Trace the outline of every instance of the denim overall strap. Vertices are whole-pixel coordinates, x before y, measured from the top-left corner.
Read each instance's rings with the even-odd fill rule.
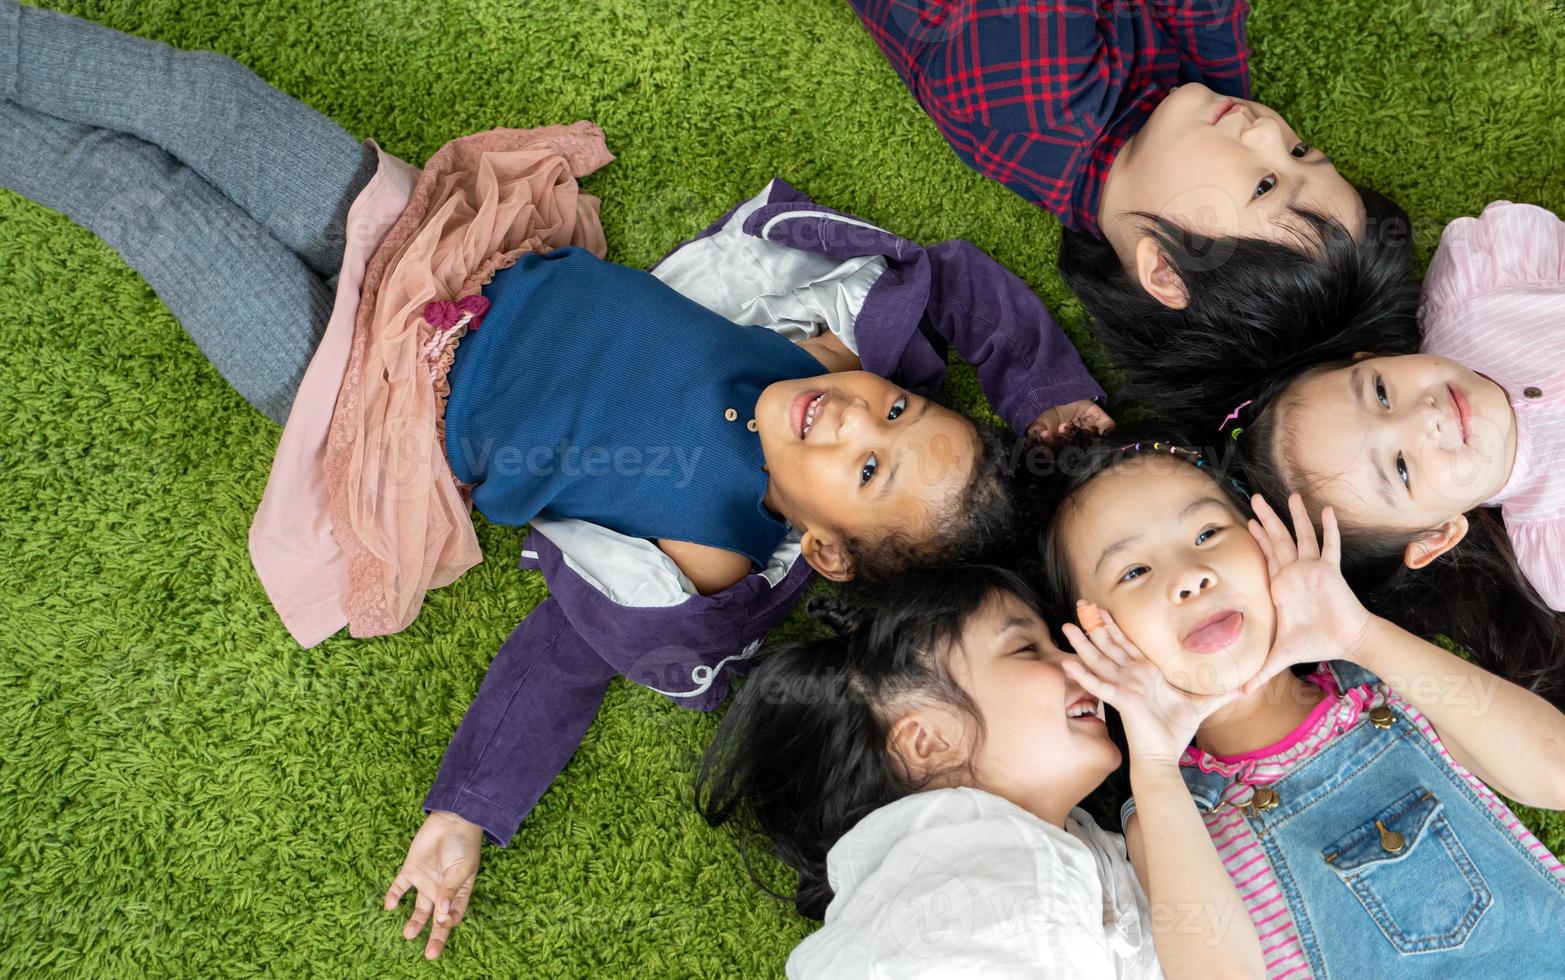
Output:
[[[1565,944],[1559,941],[1560,922],[1565,922],[1565,885],[1546,856],[1529,850],[1423,732],[1422,723],[1395,705],[1366,709],[1350,727],[1271,786],[1277,797],[1271,809],[1246,808],[1243,815],[1261,844],[1288,905],[1312,973],[1318,977],[1565,976]],[[1346,683],[1356,672],[1333,663],[1333,673]]]
[[[1324,668],[1330,672],[1336,680],[1338,694],[1363,685],[1378,683],[1379,678],[1371,672],[1360,666],[1346,661],[1339,660],[1321,664]]]

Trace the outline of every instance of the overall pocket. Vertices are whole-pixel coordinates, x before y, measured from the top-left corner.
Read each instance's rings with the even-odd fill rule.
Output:
[[[1321,851],[1324,861],[1335,871],[1389,941],[1400,953],[1420,953],[1460,948],[1492,902],[1491,890],[1443,814],[1443,804],[1430,790],[1419,787]]]

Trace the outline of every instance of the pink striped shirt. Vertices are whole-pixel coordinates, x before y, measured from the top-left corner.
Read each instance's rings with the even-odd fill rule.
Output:
[[[1186,751],[1180,763],[1235,778],[1218,806],[1202,816],[1217,851],[1257,928],[1269,979],[1307,980],[1312,974],[1294,922],[1277,879],[1259,841],[1240,809],[1251,798],[1255,787],[1274,784],[1299,765],[1316,754],[1356,723],[1362,713],[1385,703],[1394,706],[1406,715],[1508,830],[1551,872],[1565,882],[1565,868],[1484,783],[1454,760],[1429,722],[1417,709],[1383,683],[1361,685],[1338,695],[1335,677],[1323,667],[1307,679],[1323,688],[1329,695],[1293,733],[1273,745],[1239,756],[1214,756],[1192,745]]]
[[[1493,380],[1506,391],[1516,417],[1518,439],[1516,464],[1506,485],[1486,506],[1499,506],[1521,567],[1550,608],[1565,612],[1565,518],[1565,222],[1544,208],[1501,201],[1490,204],[1478,218],[1462,217],[1448,224],[1426,275],[1420,314],[1425,333],[1424,352],[1447,357]]]

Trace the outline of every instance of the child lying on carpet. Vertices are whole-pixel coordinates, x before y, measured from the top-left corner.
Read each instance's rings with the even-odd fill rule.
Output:
[[[1343,179],[1325,152],[1304,142],[1277,112],[1250,99],[1248,2],[1085,2],[1081,0],[850,0],[865,27],[960,159],[1057,216],[1064,225],[1060,271],[1098,321],[1097,333],[1121,363],[1135,362],[1134,352],[1193,334],[1240,342],[1250,333],[1266,332],[1274,342],[1300,348],[1327,341],[1349,320],[1374,321],[1390,334],[1411,334],[1413,309],[1406,290],[1411,242],[1406,214],[1384,196]],[[1190,377],[1215,368],[1195,361],[1185,366]]]
[[[1340,571],[1341,541],[1333,510],[1323,512],[1321,541],[1299,496],[1289,500],[1293,534],[1259,495],[1251,500],[1257,520],[1246,520],[1242,493],[1213,473],[1204,454],[1159,441],[1092,446],[1046,518],[1042,552],[1050,592],[1057,601],[1081,600],[1082,625],[1107,631],[1113,642],[1083,652],[1083,665],[1108,678],[1126,658],[1147,657],[1175,687],[1201,696],[1244,695],[1204,719],[1179,764],[1205,825],[1258,930],[1270,976],[1483,976],[1522,970],[1533,977],[1565,975],[1565,952],[1557,932],[1565,913],[1565,869],[1495,793],[1533,807],[1565,809],[1565,716],[1543,699],[1367,612]],[[1165,826],[1133,799],[1123,813],[1131,862],[1145,876]],[[1105,682],[1070,664],[1065,670],[1089,692],[1106,694]],[[1297,663],[1316,668],[1306,677],[1287,669]]]
[[[764,834],[776,855],[798,872],[796,908],[826,924],[801,943],[788,960],[789,977],[1030,976],[1044,978],[1238,977],[1259,975],[1262,959],[1256,934],[1177,773],[1179,756],[1202,720],[1238,695],[1190,695],[1173,688],[1147,659],[1121,650],[1101,629],[1071,639],[1084,661],[1093,652],[1103,679],[1090,685],[1075,658],[1056,647],[1030,588],[1013,574],[988,565],[912,571],[861,608],[833,613],[841,634],[829,640],[783,645],[765,656],[735,698],[700,768],[697,796],[706,820]],[[1101,830],[1078,804],[1121,764],[1121,753],[1110,738],[1099,696],[1112,699],[1126,727],[1132,787],[1160,834],[1134,876],[1121,837]],[[1171,921],[1171,908],[1202,910]]]
[[[1492,671],[1565,705],[1565,457],[1565,228],[1556,215],[1533,205],[1496,202],[1476,218],[1459,218],[1446,228],[1425,278],[1416,339],[1387,338],[1374,329],[1344,331],[1339,351],[1289,360],[1284,346],[1257,334],[1243,357],[1229,358],[1207,338],[1188,337],[1124,365],[1130,388],[1190,429],[1220,423],[1252,489],[1277,502],[1298,491],[1314,511],[1331,505],[1342,528],[1344,567],[1355,588],[1375,610],[1420,635],[1444,634],[1469,649]],[[1179,365],[1205,360],[1223,368],[1191,377]]]
[[[222,56],[186,52],[3,0],[0,17],[0,184],[74,217],[118,250],[153,286],[216,366],[253,405],[287,424],[250,539],[256,569],[291,633],[307,647],[348,625],[356,636],[396,632],[414,621],[427,590],[448,583],[480,559],[468,508],[473,504],[497,521],[534,524],[522,560],[543,570],[553,591],[502,648],[424,803],[431,816],[387,898],[418,888],[413,935],[441,902],[427,952],[435,956],[462,912],[478,863],[431,862],[451,833],[506,841],[575,748],[616,672],[693,707],[712,707],[727,693],[727,665],[744,661],[818,571],[834,579],[890,574],[906,562],[976,555],[1005,542],[1010,510],[997,434],[929,400],[944,378],[947,342],[970,360],[1006,421],[1044,436],[1111,427],[1099,388],[1039,300],[1017,279],[965,242],[925,248],[815,204],[778,180],[659,266],[660,277],[606,263],[596,204],[575,182],[612,159],[592,124],[482,133],[448,143],[420,172],[368,146]]]

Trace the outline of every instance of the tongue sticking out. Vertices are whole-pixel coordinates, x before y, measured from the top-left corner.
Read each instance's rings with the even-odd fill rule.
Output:
[[[1242,630],[1244,619],[1243,614],[1237,611],[1232,611],[1215,621],[1194,631],[1184,638],[1183,645],[1193,651],[1203,653],[1212,653],[1227,647],[1236,640]]]

